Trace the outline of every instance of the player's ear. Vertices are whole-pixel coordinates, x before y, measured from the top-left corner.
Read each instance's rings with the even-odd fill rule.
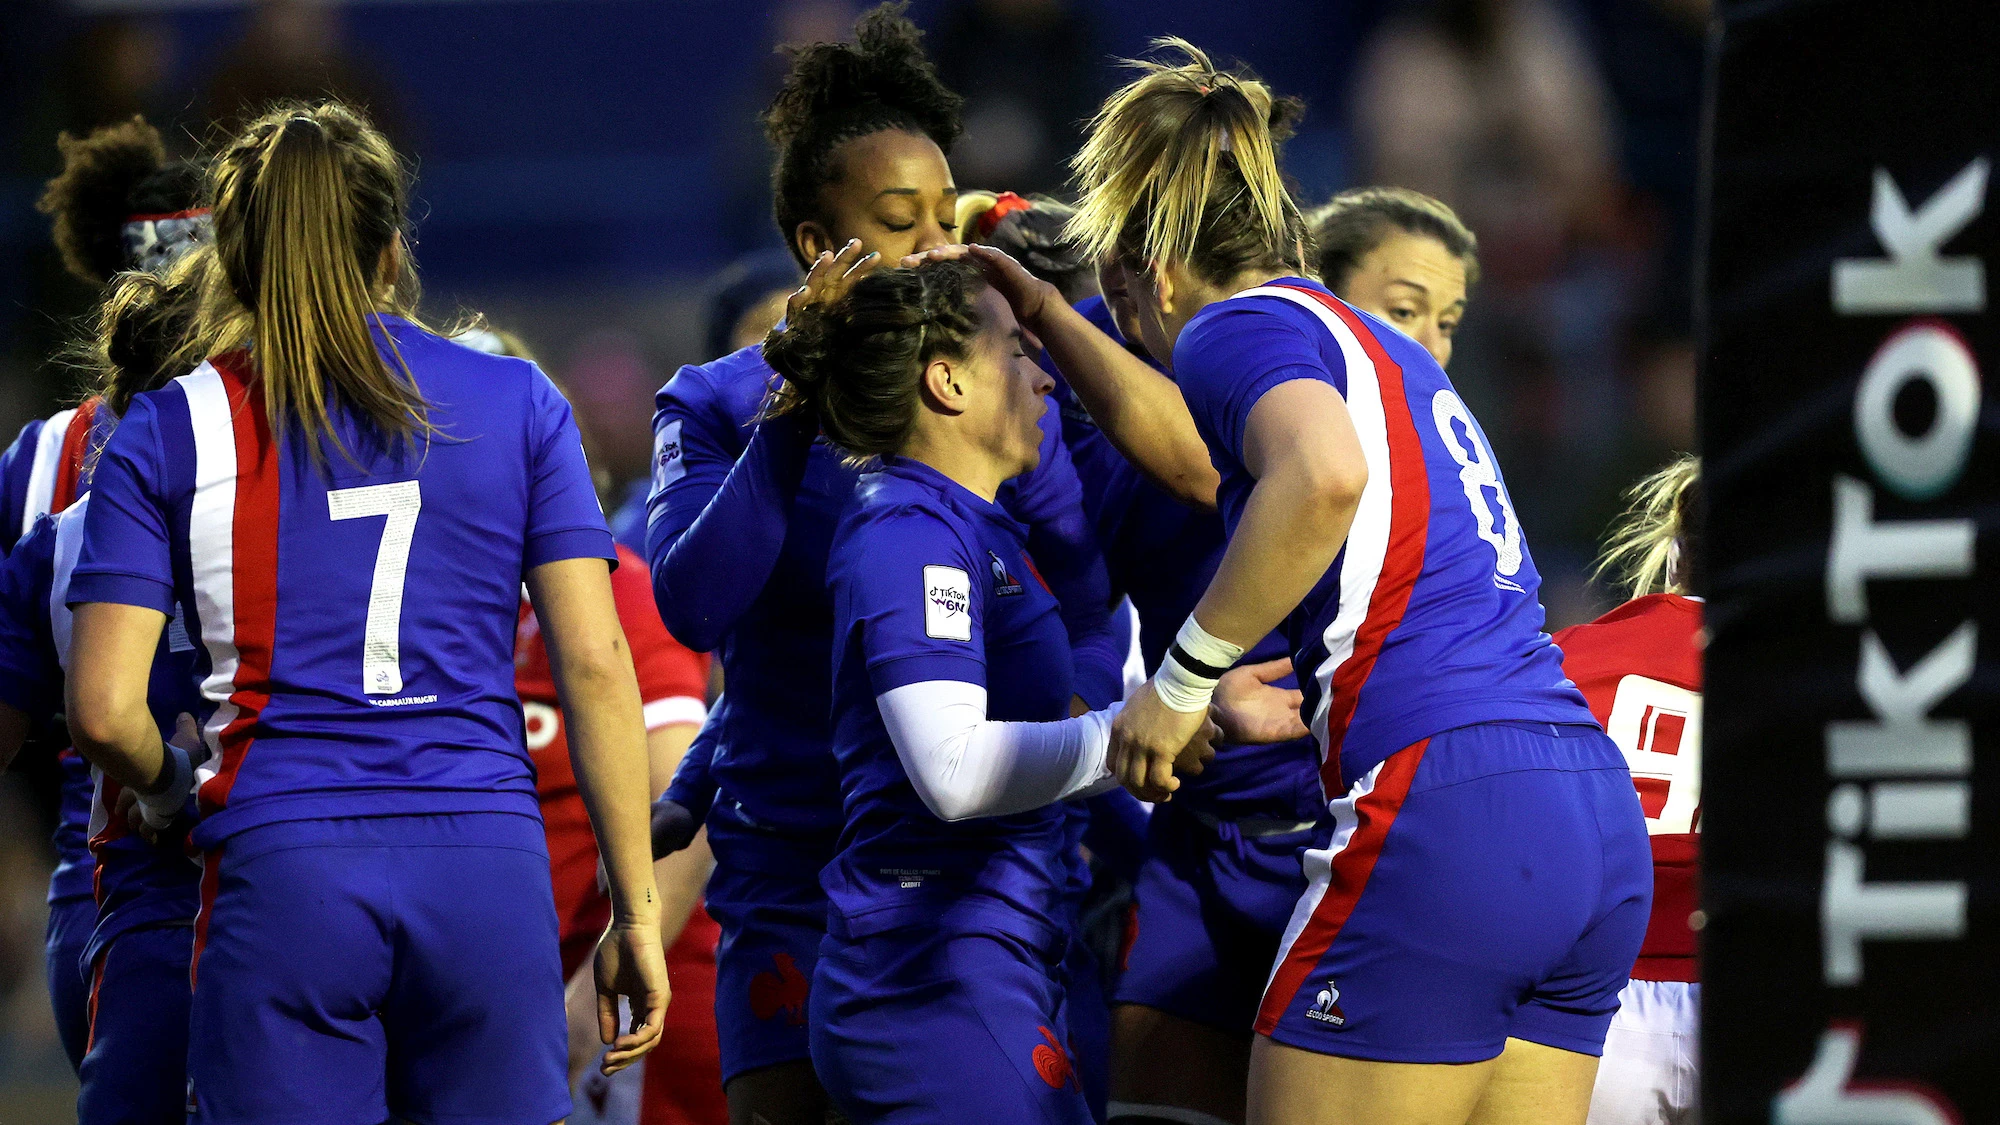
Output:
[[[926,404],[939,412],[952,415],[963,414],[967,408],[965,371],[951,359],[937,356],[927,364],[920,378],[920,389]]]
[[[1153,308],[1160,313],[1164,314],[1173,312],[1177,288],[1174,282],[1178,269],[1157,262],[1152,268],[1140,272],[1137,277],[1138,287],[1149,295]]]
[[[807,220],[799,223],[794,232],[794,242],[804,260],[809,263],[817,259],[820,254],[835,249],[830,233],[817,220]]]

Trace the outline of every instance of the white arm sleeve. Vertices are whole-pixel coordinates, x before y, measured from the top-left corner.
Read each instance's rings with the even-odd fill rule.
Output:
[[[916,792],[934,814],[947,821],[1024,812],[1072,797],[1096,795],[1117,784],[1105,763],[1111,723],[1122,704],[1073,718],[1047,722],[994,721],[986,718],[987,693],[983,687],[962,681],[938,680],[903,685],[876,697],[885,726]]]

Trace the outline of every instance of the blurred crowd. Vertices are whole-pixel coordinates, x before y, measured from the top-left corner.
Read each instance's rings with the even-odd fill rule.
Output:
[[[55,138],[144,113],[185,156],[216,128],[275,98],[333,93],[363,105],[419,166],[419,260],[434,315],[474,308],[526,339],[578,406],[611,489],[645,472],[652,393],[680,363],[712,359],[791,276],[768,209],[767,155],[754,118],[783,72],[774,44],[843,36],[860,6],[839,0],[664,4],[643,0],[454,3],[263,0],[243,4],[13,0],[0,7],[0,430],[7,435],[75,394],[59,354],[94,294],[63,275],[33,199],[58,164]],[[1286,158],[1307,205],[1362,183],[1406,185],[1446,200],[1478,235],[1482,273],[1457,340],[1451,376],[1491,437],[1543,575],[1551,629],[1588,619],[1617,599],[1589,582],[1590,563],[1624,486],[1695,442],[1692,276],[1700,79],[1707,0],[1070,0],[920,0],[912,5],[947,82],[967,97],[967,136],[951,156],[962,187],[1062,194],[1081,122],[1121,77],[1111,60],[1138,52],[1152,35],[1177,34],[1248,64],[1310,111]],[[52,1120],[67,1120],[67,1081],[39,983],[42,787],[30,752],[0,788],[0,1098],[8,1123],[37,1121],[34,1090],[47,1086]]]

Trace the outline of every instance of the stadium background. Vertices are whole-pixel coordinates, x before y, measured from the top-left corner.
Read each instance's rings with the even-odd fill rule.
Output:
[[[417,167],[418,261],[432,318],[474,308],[523,335],[598,435],[603,469],[621,481],[645,470],[652,393],[680,363],[701,361],[706,286],[738,256],[781,245],[768,217],[767,152],[754,119],[782,74],[775,43],[843,35],[861,5],[835,0],[77,0],[0,2],[0,435],[76,396],[75,375],[55,359],[92,295],[62,272],[33,199],[58,164],[53,139],[143,111],[184,155],[247,100],[332,89],[367,104]],[[1589,618],[1618,599],[1587,581],[1588,564],[1623,485],[1695,441],[1691,267],[1706,0],[917,0],[911,7],[948,82],[967,96],[968,135],[952,155],[960,186],[1060,192],[1079,122],[1120,79],[1109,59],[1138,53],[1152,35],[1176,34],[1249,65],[1310,108],[1286,160],[1306,203],[1361,183],[1402,183],[1446,198],[1480,235],[1482,267],[1450,372],[1492,437],[1543,574],[1552,629]],[[74,1086],[56,1045],[40,977],[46,810],[18,767],[0,791],[0,1123],[70,1122]]]

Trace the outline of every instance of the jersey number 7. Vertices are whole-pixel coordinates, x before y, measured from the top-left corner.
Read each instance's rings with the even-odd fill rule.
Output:
[[[363,641],[362,684],[366,695],[396,695],[404,689],[400,660],[400,622],[409,552],[421,504],[419,481],[410,481],[332,490],[328,492],[330,518],[335,521],[377,516],[386,516],[373,573]]]

